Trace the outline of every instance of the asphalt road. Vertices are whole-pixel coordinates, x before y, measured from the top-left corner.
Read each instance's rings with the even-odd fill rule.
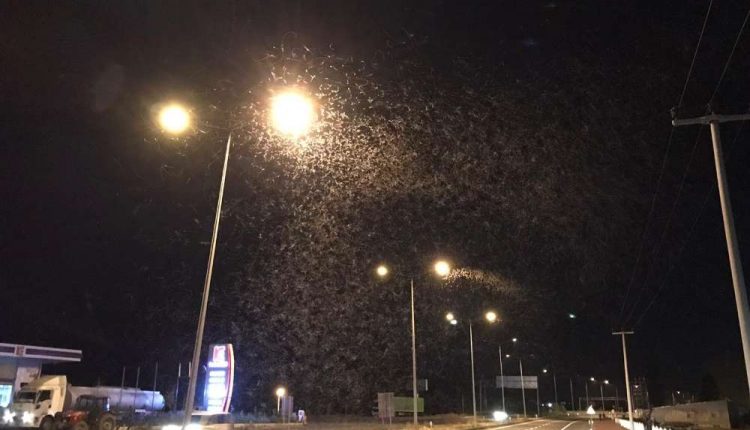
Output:
[[[498,426],[496,429],[501,430],[591,430],[591,426],[589,425],[587,420],[575,421],[554,420],[548,419],[538,419],[534,420],[512,424]]]

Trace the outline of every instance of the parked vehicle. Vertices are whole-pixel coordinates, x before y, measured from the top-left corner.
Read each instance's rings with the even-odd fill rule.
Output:
[[[117,421],[123,418],[125,413],[132,413],[142,411],[155,411],[164,409],[164,398],[160,393],[132,388],[99,386],[93,387],[72,386],[68,384],[66,376],[62,375],[43,376],[34,380],[21,388],[16,394],[3,416],[3,424],[24,427],[38,427],[42,430],[55,430],[55,417],[61,418],[61,414],[75,405],[78,398],[82,396],[101,398],[106,398],[108,403],[108,410],[118,412]]]
[[[57,415],[55,422],[57,430],[114,430],[117,421],[117,417],[111,413],[108,397],[100,397],[89,395],[81,395],[77,399],[73,407]]]

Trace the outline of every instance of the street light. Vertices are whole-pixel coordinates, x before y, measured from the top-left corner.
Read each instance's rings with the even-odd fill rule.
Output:
[[[188,110],[183,106],[177,103],[173,103],[163,107],[158,114],[158,122],[161,128],[167,133],[175,135],[183,133],[189,128],[191,120]]]
[[[525,395],[525,387],[523,371],[522,358],[520,354],[518,354],[519,366],[520,377],[522,396],[523,412],[525,418],[527,414]],[[500,369],[501,375],[502,395],[503,409],[505,409],[505,397],[504,386],[505,384],[504,379],[502,355],[502,344],[500,344],[498,349],[500,357]],[[518,342],[518,338],[513,337],[511,340],[514,344]],[[504,358],[510,358],[511,354],[506,353]]]
[[[414,282],[412,278],[410,281],[410,295],[411,301],[410,305],[411,315],[412,366],[413,416],[413,425],[418,426],[418,399],[417,376],[416,347],[416,334],[415,311],[415,299]],[[442,277],[447,276],[450,272],[450,267],[447,262],[441,260],[435,263],[434,268],[437,274]],[[382,279],[390,272],[386,265],[381,265],[376,268],[376,272]],[[451,313],[445,316],[449,322],[453,325],[457,323]]]
[[[277,414],[280,413],[280,403],[282,398],[285,397],[286,393],[286,389],[282,386],[281,386],[276,389],[275,393],[277,397]]]
[[[274,96],[271,100],[271,119],[273,127],[281,134],[296,138],[308,132],[312,126],[315,119],[315,113],[313,103],[304,95],[298,91],[288,90]]]
[[[206,273],[191,365],[192,364],[185,406],[184,427],[189,424],[194,407],[195,395],[202,343],[208,303],[221,214],[232,135],[231,130],[227,137],[225,153],[210,246]],[[280,133],[289,135],[295,138],[299,137],[310,129],[315,118],[312,102],[297,92],[287,91],[279,94],[271,100],[273,125]],[[186,108],[176,103],[171,103],[164,106],[159,112],[157,117],[159,125],[165,132],[176,135],[188,131],[191,121],[191,116]]]
[[[442,260],[435,262],[434,269],[435,271],[438,276],[442,277],[446,277],[450,274],[451,268],[449,263],[443,260]]]
[[[605,379],[599,381],[600,391],[600,398],[602,410],[603,411],[605,410],[604,399],[603,386],[609,384],[609,380]],[[597,381],[594,377],[590,377],[590,381],[594,382],[598,382]]]
[[[475,380],[474,349],[473,342],[473,324],[472,320],[469,320],[470,353],[471,365],[472,400],[473,410],[473,419],[475,426],[477,421],[476,397]],[[497,321],[497,314],[491,310],[485,313],[485,320],[491,324]],[[452,312],[449,312],[446,317],[450,316],[455,318],[450,319],[450,323],[453,325],[457,325],[457,320]],[[436,271],[438,271],[436,266]]]
[[[389,272],[388,268],[384,265],[381,265],[377,267],[376,272],[379,277],[386,277]]]

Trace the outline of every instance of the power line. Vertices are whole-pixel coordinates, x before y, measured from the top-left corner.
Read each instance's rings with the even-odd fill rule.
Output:
[[[658,257],[667,235],[671,227],[672,220],[684,188],[684,185],[694,158],[704,127],[701,127],[698,132],[692,148],[689,159],[685,167],[678,190],[669,213],[668,217],[663,229],[658,243],[655,249],[653,256],[646,272],[646,277],[630,312],[624,321],[626,322],[631,319],[643,295],[644,290],[647,289],[647,285],[653,269],[657,263]]]
[[[641,237],[636,257],[626,289],[625,297],[623,298],[619,318],[621,322],[634,280],[636,272],[640,262],[647,235],[655,207],[656,202],[662,182],[673,140],[674,132],[674,128],[671,128],[666,149],[661,163],[660,172],[657,181],[656,187],[652,198],[650,207]],[[707,24],[713,4],[713,0],[711,0],[708,7],[690,65],[677,106],[679,108],[682,104],[689,80],[692,73]]]
[[[674,132],[674,128],[671,128],[666,149],[663,157],[655,190],[652,197],[650,209],[646,219],[640,242],[636,259],[632,269],[629,281],[627,285],[625,297],[622,301],[619,319],[623,323],[622,319],[624,312],[635,277],[636,271],[641,259],[646,237],[655,207],[656,202],[663,178],[666,165],[673,141]]]
[[[744,20],[735,40],[733,47],[723,69],[714,91],[709,101],[709,105],[712,103],[719,90],[732,59],[739,42],[742,34],[750,17],[750,10],[749,8]]]
[[[704,33],[706,28],[713,2],[713,0],[711,0],[708,7],[704,20],[697,44],[695,48],[691,63],[686,78],[678,103],[677,108],[681,107],[690,77],[694,67]]]
[[[680,261],[683,252],[690,240],[697,224],[704,212],[711,195],[716,190],[717,186],[714,182],[712,187],[706,191],[703,201],[697,215],[688,232],[687,236],[676,257],[670,265],[657,290],[651,300],[633,326],[634,327],[638,326],[659,297],[661,292],[664,288],[671,273]],[[727,159],[731,159],[731,155],[736,147],[736,143],[743,131],[745,123],[742,122],[734,138],[727,154]]]

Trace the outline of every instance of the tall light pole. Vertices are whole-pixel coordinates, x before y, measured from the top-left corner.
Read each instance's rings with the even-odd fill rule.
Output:
[[[558,403],[558,395],[556,379],[556,375],[554,371],[552,373],[553,381],[554,395],[555,405],[559,404]],[[548,369],[547,368],[543,368],[542,372],[546,374],[548,373]]]
[[[523,409],[524,417],[527,417],[527,412],[525,394],[525,387],[522,360],[520,356],[519,357],[519,367],[521,384]],[[515,342],[515,337],[514,340]]]
[[[278,387],[275,392],[277,399],[277,414],[281,413],[280,412],[281,400],[286,394],[286,389],[283,387]]]
[[[503,411],[507,413],[505,399],[505,395],[504,384],[505,386],[503,367],[503,360],[502,347],[500,344],[498,348],[499,352],[500,367],[501,385],[502,403]]]
[[[413,425],[418,427],[418,397],[417,374],[416,345],[415,299],[415,291],[413,277],[410,281],[410,308],[411,330],[412,370],[412,384],[413,406]],[[449,263],[443,260],[439,260],[434,264],[434,269],[438,276],[444,277],[448,275],[451,269]],[[387,266],[381,264],[376,269],[376,273],[380,278],[385,278],[390,272]]]
[[[413,423],[415,427],[418,426],[418,398],[417,375],[416,352],[416,340],[415,309],[414,281],[410,279],[411,299],[411,331],[412,361],[412,374],[413,408]]]
[[[570,395],[571,401],[571,408],[574,408],[575,406],[574,393],[572,377],[570,377],[569,380]]]
[[[188,389],[185,407],[184,426],[189,425],[194,407],[195,395],[205,323],[213,270],[227,171],[232,139],[231,131],[227,137],[226,145],[211,239],[207,266],[192,358]],[[293,91],[281,93],[272,99],[272,112],[273,125],[280,134],[296,138],[305,133],[310,127],[314,119],[314,111],[312,103],[301,94]],[[164,132],[174,135],[183,133],[190,128],[191,116],[187,109],[177,104],[169,104],[160,110],[157,121]]]
[[[473,343],[473,321],[469,319],[469,329],[470,351],[471,379],[472,393],[473,421],[476,426],[477,420],[476,393],[475,384],[474,346]],[[484,316],[487,322],[494,323],[498,320],[497,314],[493,311],[487,311]],[[446,313],[446,318],[452,325],[456,325],[457,321],[453,312]]]

